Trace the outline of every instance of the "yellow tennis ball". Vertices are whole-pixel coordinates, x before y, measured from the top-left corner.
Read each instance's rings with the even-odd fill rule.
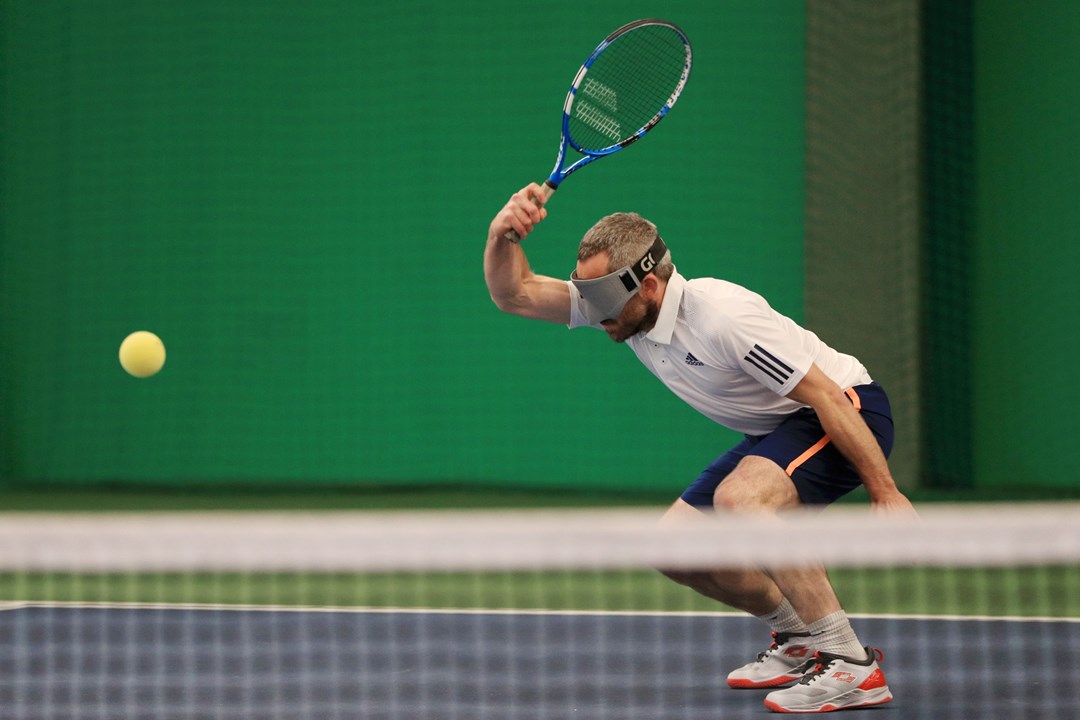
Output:
[[[124,370],[134,377],[142,378],[149,377],[157,373],[165,363],[166,353],[164,345],[158,336],[151,332],[145,331],[136,331],[127,336],[122,343],[119,350],[119,361]]]

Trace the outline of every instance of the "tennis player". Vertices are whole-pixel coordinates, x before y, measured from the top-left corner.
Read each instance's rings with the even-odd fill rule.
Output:
[[[745,439],[712,462],[664,514],[665,524],[695,519],[704,511],[775,513],[797,507],[827,505],[862,484],[875,510],[914,515],[915,511],[892,478],[886,459],[893,442],[893,427],[887,395],[856,358],[834,350],[809,331],[772,309],[762,296],[721,279],[686,279],[677,272],[654,224],[634,213],[620,213],[601,218],[581,239],[576,268],[569,281],[533,274],[520,244],[506,238],[511,229],[524,239],[547,215],[539,185],[531,184],[513,195],[490,223],[484,259],[485,279],[493,301],[503,311],[526,318],[603,329],[613,341],[628,344],[645,367],[688,404],[712,420],[745,435]],[[731,672],[726,681],[733,688],[776,688],[765,697],[766,707],[779,712],[823,712],[885,703],[893,698],[878,663],[882,654],[858,640],[822,566],[705,572],[663,571],[667,576],[711,598],[756,615],[771,627],[773,643],[752,662]]]

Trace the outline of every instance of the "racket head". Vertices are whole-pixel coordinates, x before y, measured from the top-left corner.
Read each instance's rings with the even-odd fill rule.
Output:
[[[590,159],[615,152],[641,138],[661,120],[676,103],[688,80],[692,64],[692,49],[688,37],[677,25],[660,19],[648,18],[629,23],[614,31],[597,46],[578,71],[565,100],[563,116],[563,136],[570,146]]]

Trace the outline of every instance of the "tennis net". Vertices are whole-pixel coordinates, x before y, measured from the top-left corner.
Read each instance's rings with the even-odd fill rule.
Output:
[[[724,676],[762,651],[770,640],[766,624],[678,586],[654,570],[784,565],[823,560],[861,641],[884,650],[882,665],[894,695],[889,718],[1080,718],[1080,507],[1063,505],[932,507],[914,524],[841,507],[779,523],[743,517],[712,518],[676,528],[659,528],[655,510],[315,513],[0,514],[0,718],[265,718],[464,719],[601,718],[638,719],[762,717],[764,692],[728,689]]]

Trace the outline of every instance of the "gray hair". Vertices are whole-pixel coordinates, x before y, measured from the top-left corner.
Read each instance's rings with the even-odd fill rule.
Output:
[[[578,251],[578,261],[584,261],[602,252],[606,252],[609,258],[608,273],[637,262],[650,248],[658,236],[658,230],[652,222],[635,213],[615,213],[602,218],[587,231],[580,243]],[[667,281],[674,272],[670,251],[668,250],[653,271],[660,280]]]

